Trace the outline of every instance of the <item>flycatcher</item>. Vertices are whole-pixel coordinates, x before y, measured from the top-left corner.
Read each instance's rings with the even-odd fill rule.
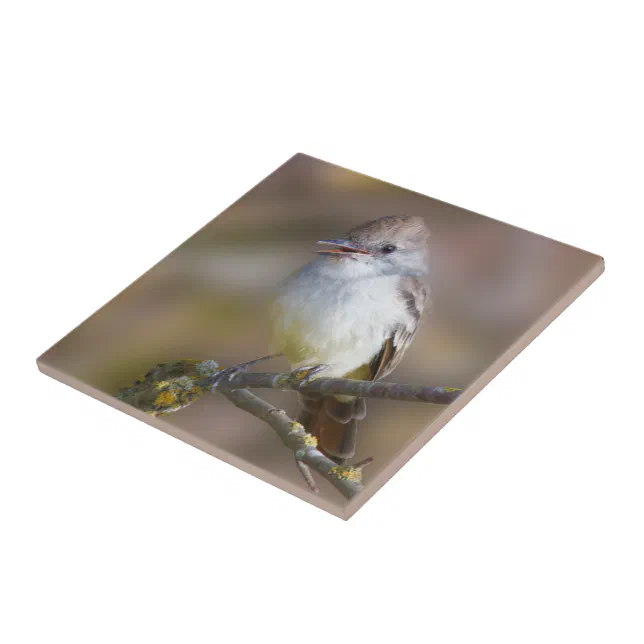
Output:
[[[389,374],[398,364],[416,334],[428,296],[429,231],[422,218],[414,216],[388,216],[361,225],[349,231],[344,238],[318,241],[323,247],[315,260],[303,267],[284,282],[271,309],[271,321],[274,349],[287,357],[294,371],[306,372],[306,377],[339,377],[363,380],[377,380]],[[298,420],[308,432],[317,437],[322,450],[341,464],[355,454],[358,421],[366,416],[365,399],[336,395],[323,397],[301,396],[302,412]]]

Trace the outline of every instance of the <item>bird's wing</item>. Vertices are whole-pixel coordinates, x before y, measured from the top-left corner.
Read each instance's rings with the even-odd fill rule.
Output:
[[[395,327],[385,341],[380,352],[375,356],[370,365],[371,376],[374,381],[384,377],[394,370],[401,360],[405,352],[413,340],[419,327],[422,314],[428,298],[428,290],[426,284],[416,278],[407,276],[400,279],[398,290],[398,295],[405,305],[409,315],[406,322]]]

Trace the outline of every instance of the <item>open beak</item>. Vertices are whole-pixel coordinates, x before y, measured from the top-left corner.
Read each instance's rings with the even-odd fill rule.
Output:
[[[317,244],[323,244],[329,247],[321,250],[317,250],[316,252],[322,254],[330,254],[353,255],[360,254],[369,255],[368,251],[365,250],[346,240],[340,239],[333,240],[321,240],[317,241]]]

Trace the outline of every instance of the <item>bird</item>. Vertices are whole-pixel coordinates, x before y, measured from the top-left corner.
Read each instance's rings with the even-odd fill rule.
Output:
[[[272,350],[282,354],[290,362],[292,373],[309,380],[320,377],[345,378],[376,381],[386,376],[395,369],[416,336],[429,296],[429,230],[422,216],[392,215],[368,221],[349,230],[342,238],[318,240],[317,257],[287,278],[279,288],[270,310]],[[358,422],[366,417],[366,401],[362,398],[349,396],[300,394],[301,412],[297,421],[318,440],[320,450],[341,465],[355,456]]]

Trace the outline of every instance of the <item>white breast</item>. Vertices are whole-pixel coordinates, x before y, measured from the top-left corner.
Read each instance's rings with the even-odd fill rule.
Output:
[[[367,363],[380,351],[385,340],[397,324],[405,324],[409,315],[397,292],[399,276],[358,276],[329,271],[327,264],[314,263],[303,268],[284,284],[272,309],[272,325],[275,350],[283,352],[294,368],[318,364],[330,365],[324,376],[341,376]]]

